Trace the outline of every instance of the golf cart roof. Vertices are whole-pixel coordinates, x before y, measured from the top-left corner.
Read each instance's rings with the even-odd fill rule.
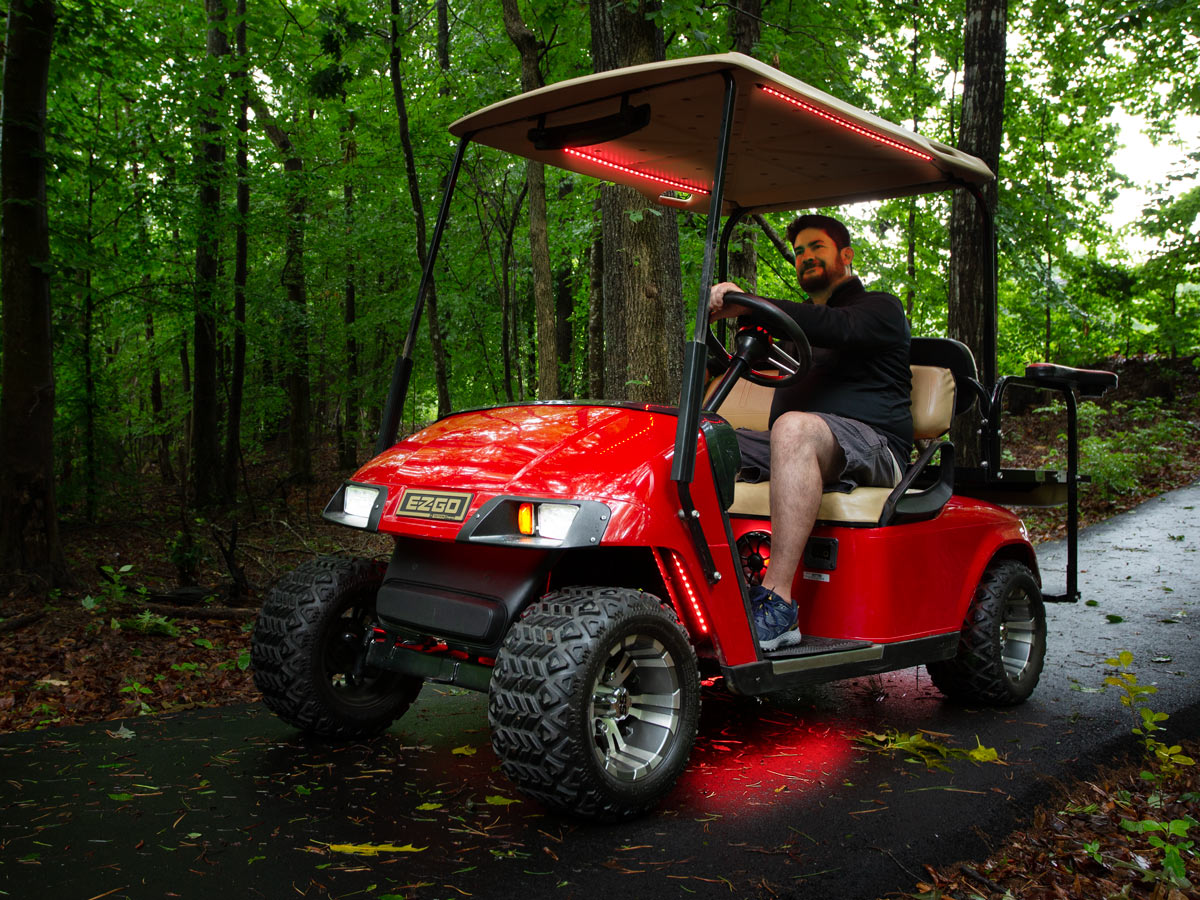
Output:
[[[712,188],[727,76],[736,82],[734,117],[727,160],[722,211],[800,209],[937,191],[960,185],[988,183],[994,176],[982,160],[883,120],[747,56],[731,53],[640,65],[568,80],[493,104],[451,124],[450,133],[527,158],[633,187],[660,204],[706,212]]]

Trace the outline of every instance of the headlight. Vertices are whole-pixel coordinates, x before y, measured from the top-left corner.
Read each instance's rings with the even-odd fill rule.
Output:
[[[327,520],[351,527],[375,531],[384,505],[387,499],[387,488],[382,486],[357,484],[347,482],[337,491],[324,510],[323,517]]]
[[[364,519],[369,519],[373,507],[379,495],[379,489],[372,487],[366,487],[354,484],[348,484],[345,489],[343,510],[347,516]]]
[[[579,499],[569,501],[507,496],[498,496],[487,501],[465,522],[456,540],[545,549],[565,549],[575,547],[594,547],[600,544],[612,516],[610,508],[602,501]]]
[[[548,539],[561,541],[565,538],[580,508],[572,504],[527,502],[520,504],[518,515],[518,529],[520,533],[529,536],[534,535]]]

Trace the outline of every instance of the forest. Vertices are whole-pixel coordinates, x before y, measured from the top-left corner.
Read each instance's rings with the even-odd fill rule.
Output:
[[[475,109],[530,88],[629,62],[740,50],[869,111],[950,145],[963,144],[966,23],[998,13],[1003,95],[989,115],[1001,126],[996,199],[1000,269],[999,374],[1038,359],[1084,366],[1112,357],[1193,357],[1200,344],[1200,150],[1184,148],[1136,223],[1115,232],[1107,215],[1132,174],[1117,171],[1118,112],[1140,117],[1155,142],[1172,143],[1180,116],[1200,115],[1200,13],[1190,0],[919,0],[883,5],[856,0],[605,0],[523,3],[513,0],[189,0],[12,0],[5,20],[3,354],[0,435],[0,572],[34,572],[48,585],[70,584],[58,526],[127,518],[164,496],[180,522],[252,498],[250,471],[265,460],[280,461],[273,493],[313,483],[315,457],[333,453],[340,480],[369,457],[456,144],[446,127]],[[409,431],[452,409],[528,399],[641,396],[637,373],[619,369],[603,273],[601,184],[483,152],[467,160],[443,241],[402,423]],[[895,293],[906,305],[915,335],[947,335],[952,254],[949,199],[932,195],[838,210],[852,225],[863,280]],[[688,338],[704,238],[703,222],[653,209],[626,209],[627,223],[657,219],[676,236],[678,260],[659,338],[668,349]],[[762,295],[797,296],[791,268],[769,239],[791,216],[778,213],[742,233],[740,271]]]

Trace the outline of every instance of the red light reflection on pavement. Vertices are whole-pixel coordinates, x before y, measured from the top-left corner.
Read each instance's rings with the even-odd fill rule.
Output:
[[[856,753],[853,738],[861,729],[834,723],[810,709],[793,711],[770,704],[724,694],[719,689],[705,692],[700,729],[688,766],[673,795],[673,801],[716,813],[727,813],[776,803],[790,794],[822,791],[827,784],[841,782]]]

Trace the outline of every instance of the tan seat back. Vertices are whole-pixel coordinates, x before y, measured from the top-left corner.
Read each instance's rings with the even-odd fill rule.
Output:
[[[949,430],[954,411],[955,395],[955,381],[950,369],[935,366],[913,365],[911,371],[911,396],[914,439],[932,439],[940,436]],[[754,384],[743,378],[737,383],[717,411],[734,427],[762,431],[767,430],[774,389]]]
[[[914,365],[910,367],[912,384],[911,393],[911,408],[915,440],[934,439],[946,433],[950,428],[955,408],[955,381],[951,369],[934,366]]]

